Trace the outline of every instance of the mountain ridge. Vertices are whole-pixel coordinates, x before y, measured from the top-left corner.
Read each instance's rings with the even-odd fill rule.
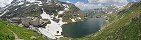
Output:
[[[24,27],[28,29],[33,30],[39,33],[44,35],[46,37],[50,39],[57,39],[61,37],[63,37],[62,34],[62,25],[64,24],[76,22],[81,21],[83,21],[84,17],[84,15],[82,11],[73,4],[71,3],[61,2],[57,0],[38,0],[30,2],[29,2],[25,0],[20,1],[18,0],[14,0],[13,2],[1,10],[0,17],[2,19],[7,21],[11,23],[13,23],[19,26]]]

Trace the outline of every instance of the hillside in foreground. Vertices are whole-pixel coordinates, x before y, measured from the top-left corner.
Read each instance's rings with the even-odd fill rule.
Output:
[[[0,20],[0,40],[17,40],[21,39],[26,40],[45,40],[45,38],[37,33],[30,30],[28,30],[25,28],[19,27],[12,24],[10,24],[4,21]]]
[[[94,34],[92,34],[88,36],[81,38],[67,38],[67,37],[60,39],[63,40],[70,40],[68,39],[75,40],[141,40],[141,2],[133,4],[130,8],[129,8],[119,13],[120,14],[120,18],[118,19],[113,20],[113,21],[106,26],[103,26],[106,28],[101,29],[101,30]]]

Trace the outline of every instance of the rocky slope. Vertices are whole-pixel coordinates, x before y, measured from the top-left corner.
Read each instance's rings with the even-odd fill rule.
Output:
[[[31,0],[33,1],[29,0],[13,0],[9,5],[5,7],[0,10],[1,14],[0,12],[0,18],[4,20],[6,20],[12,23],[14,23],[20,26],[27,27],[25,28],[31,29],[40,33],[48,37],[48,38],[55,39],[63,36],[61,34],[62,32],[62,27],[60,27],[64,24],[75,22],[83,20],[84,18],[83,12],[81,12],[81,10],[74,5],[70,3],[62,2],[61,2],[57,0]]]

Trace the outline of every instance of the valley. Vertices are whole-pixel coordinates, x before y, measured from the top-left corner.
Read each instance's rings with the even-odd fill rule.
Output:
[[[141,3],[140,1],[136,2],[130,2],[126,5],[122,6],[115,5],[117,4],[110,5],[110,3],[108,4],[103,4],[105,3],[98,4],[98,8],[96,5],[94,6],[97,8],[90,8],[86,10],[84,7],[85,10],[79,9],[81,8],[77,6],[83,6],[81,5],[77,5],[68,1],[66,2],[59,0],[13,0],[11,3],[4,7],[0,7],[0,40],[140,40],[141,38],[141,32],[140,28],[141,24]],[[85,6],[86,6],[90,5],[93,6],[92,4],[96,4],[98,3],[88,3],[88,5],[86,3]],[[122,5],[120,2],[119,5]],[[103,6],[104,7],[99,7],[99,6]],[[2,3],[1,5],[3,5]]]

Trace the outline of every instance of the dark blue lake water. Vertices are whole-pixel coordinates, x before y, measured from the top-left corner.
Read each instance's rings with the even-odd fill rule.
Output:
[[[101,25],[106,21],[102,18],[89,18],[83,21],[72,23],[63,25],[63,35],[66,37],[70,37],[74,38],[83,37],[83,36],[91,34],[96,32],[100,29]]]

